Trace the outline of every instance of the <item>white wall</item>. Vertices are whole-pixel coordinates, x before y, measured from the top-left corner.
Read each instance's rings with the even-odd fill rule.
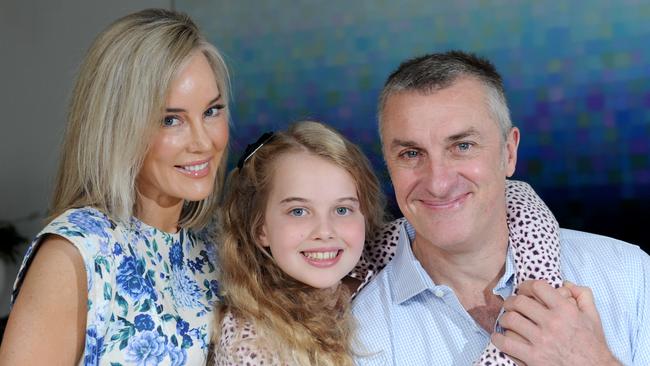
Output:
[[[64,127],[67,102],[77,68],[87,48],[98,33],[111,22],[121,16],[147,7],[158,7],[171,8],[174,0],[113,0],[109,1],[91,0],[16,0],[10,1],[2,0],[0,4],[0,220],[14,220],[22,236],[33,237],[43,224],[42,220],[49,201],[51,186],[56,170],[60,143]],[[17,271],[17,266],[5,265],[0,261],[0,316],[8,312],[10,289]],[[19,220],[32,215],[36,217]]]

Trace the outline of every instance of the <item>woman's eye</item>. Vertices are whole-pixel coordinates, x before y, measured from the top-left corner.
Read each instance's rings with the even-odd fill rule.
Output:
[[[290,211],[290,215],[298,217],[303,216],[306,214],[306,210],[303,208],[295,208]]]
[[[224,108],[226,106],[222,105],[216,105],[208,109],[204,112],[204,116],[207,117],[214,117],[220,114],[220,110]]]
[[[349,214],[351,210],[349,208],[345,207],[337,207],[336,210],[337,215],[342,216],[344,216]]]
[[[180,120],[177,117],[173,116],[165,116],[162,123],[163,127],[171,127],[180,124]]]

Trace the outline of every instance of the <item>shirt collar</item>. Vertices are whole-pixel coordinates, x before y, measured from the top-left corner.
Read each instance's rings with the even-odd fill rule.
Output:
[[[395,256],[389,265],[393,268],[388,273],[388,277],[394,304],[400,304],[427,290],[434,290],[437,286],[430,277],[413,254],[411,245],[415,237],[415,230],[409,222],[405,220],[400,229],[398,244]],[[512,294],[515,275],[514,255],[511,247],[508,245],[504,274],[493,289],[493,293],[499,295],[505,299]]]
[[[502,276],[493,290],[493,294],[500,295],[504,299],[512,295],[515,278],[515,272],[514,255],[513,250],[509,244],[508,246],[506,256],[505,268],[504,275]]]
[[[392,301],[396,304],[400,304],[428,289],[433,289],[435,285],[412,252],[411,243],[415,236],[415,229],[405,220],[400,229],[398,244],[395,256],[389,265],[392,266],[392,270],[388,272],[388,279],[392,294]]]

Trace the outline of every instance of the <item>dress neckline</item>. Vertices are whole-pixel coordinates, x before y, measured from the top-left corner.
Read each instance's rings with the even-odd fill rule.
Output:
[[[170,237],[174,239],[178,239],[184,236],[186,229],[182,227],[179,227],[178,231],[174,233],[169,232],[158,228],[148,224],[141,220],[135,216],[131,216],[130,223],[131,226],[134,230],[142,232],[149,232],[152,236],[158,233],[164,236]]]

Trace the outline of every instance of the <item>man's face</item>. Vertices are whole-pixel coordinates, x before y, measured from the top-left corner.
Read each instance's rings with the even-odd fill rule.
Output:
[[[388,98],[384,109],[382,137],[384,154],[395,190],[397,202],[402,212],[416,230],[416,245],[423,240],[444,251],[466,251],[480,246],[486,241],[498,239],[507,229],[505,218],[505,178],[514,173],[519,132],[515,127],[511,130],[504,145],[498,124],[489,112],[484,85],[472,78],[461,78],[449,87],[426,94],[412,91],[397,93]]]

